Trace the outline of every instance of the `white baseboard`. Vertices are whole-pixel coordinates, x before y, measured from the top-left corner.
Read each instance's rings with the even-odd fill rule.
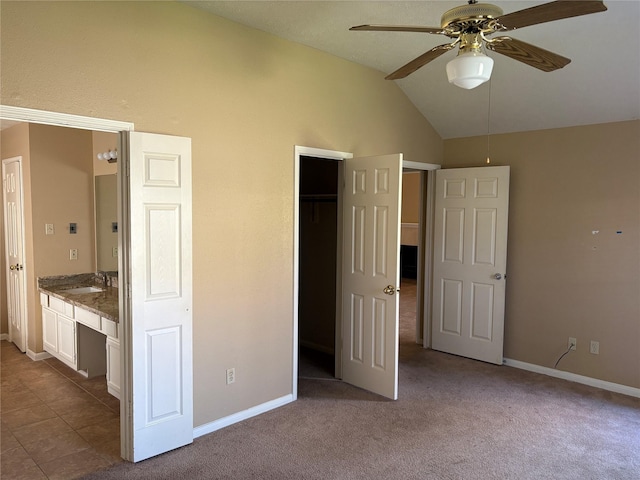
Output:
[[[50,358],[52,358],[52,355],[45,351],[37,353],[32,351],[28,348],[26,353],[28,357],[35,361],[38,361]]]
[[[0,335],[0,341],[3,340],[9,341],[9,337],[8,333],[3,333],[1,334]]]
[[[194,438],[196,438],[216,431],[231,425],[261,414],[280,407],[292,402],[294,396],[290,394],[270,401],[220,419],[194,428],[193,433]]]
[[[586,385],[618,393],[640,398],[640,388],[637,388],[615,383],[605,381],[572,373],[519,361],[505,358],[503,363],[508,366],[546,375]]]

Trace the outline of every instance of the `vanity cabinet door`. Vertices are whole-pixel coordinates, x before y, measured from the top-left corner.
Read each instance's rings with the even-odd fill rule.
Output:
[[[57,324],[58,328],[58,357],[60,359],[74,368],[76,368],[76,328],[75,321],[61,315],[58,315],[58,320]]]
[[[119,341],[107,336],[106,344],[107,366],[107,382],[108,392],[119,399],[120,397],[120,350],[120,346]]]
[[[43,340],[43,344],[44,350],[52,354],[57,355],[58,349],[58,339],[57,318],[57,314],[53,311],[46,308],[42,308]]]

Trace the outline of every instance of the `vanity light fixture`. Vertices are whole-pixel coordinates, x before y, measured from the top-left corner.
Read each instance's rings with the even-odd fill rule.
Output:
[[[104,152],[97,154],[97,159],[100,160],[105,160],[109,162],[109,163],[113,163],[117,161],[117,155],[118,157],[117,149],[113,149],[106,152]]]

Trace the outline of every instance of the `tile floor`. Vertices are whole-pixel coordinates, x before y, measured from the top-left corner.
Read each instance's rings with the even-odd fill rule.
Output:
[[[57,479],[70,480],[101,469],[120,461],[119,400],[107,393],[105,376],[87,379],[55,359],[34,362],[8,341],[0,341],[0,476],[1,480],[44,479]],[[400,342],[415,342],[415,280],[403,279],[400,313]],[[323,376],[333,377],[327,372]]]
[[[1,480],[18,479],[60,479],[69,480],[106,467],[120,461],[119,400],[108,393],[104,376],[87,379],[55,359],[35,362],[17,349],[13,344],[3,340],[0,344],[0,476]]]

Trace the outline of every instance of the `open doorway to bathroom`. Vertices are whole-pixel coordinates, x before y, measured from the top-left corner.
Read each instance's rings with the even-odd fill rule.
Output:
[[[40,344],[61,345],[62,332],[74,331],[84,341],[65,344],[64,352],[72,351],[71,362],[87,356],[78,349],[91,345],[93,359],[102,356],[102,365],[107,362],[108,337],[119,340],[112,330],[108,336],[105,323],[104,334],[79,322],[77,311],[69,310],[59,317],[54,313],[56,329],[48,329],[56,340],[53,344],[51,335],[44,339],[42,315],[45,304],[34,288],[34,282],[29,282],[29,293],[35,300],[25,308],[31,322],[32,343],[23,353],[3,337],[0,362],[3,374],[3,387],[11,395],[3,399],[3,421],[6,425],[2,440],[20,439],[33,467],[53,478],[70,465],[64,460],[80,449],[83,453],[74,457],[73,464],[85,473],[121,461],[120,430],[120,400],[109,385],[104,371],[94,374],[87,369],[71,367],[43,350]],[[64,126],[0,120],[2,140],[1,159],[19,156],[28,164],[29,177],[23,195],[30,209],[29,218],[34,231],[28,242],[24,271],[31,278],[94,273],[99,270],[112,272],[117,277],[117,233],[112,228],[117,223],[116,163],[98,159],[96,154],[117,148],[118,134]],[[6,323],[7,303],[2,300],[1,318]],[[100,217],[107,226],[110,233],[100,234]],[[0,280],[1,297],[7,292],[5,277]],[[118,353],[116,374],[120,377]],[[67,351],[68,344],[77,349]],[[116,384],[114,374],[111,386]],[[76,251],[72,259],[70,250]]]

